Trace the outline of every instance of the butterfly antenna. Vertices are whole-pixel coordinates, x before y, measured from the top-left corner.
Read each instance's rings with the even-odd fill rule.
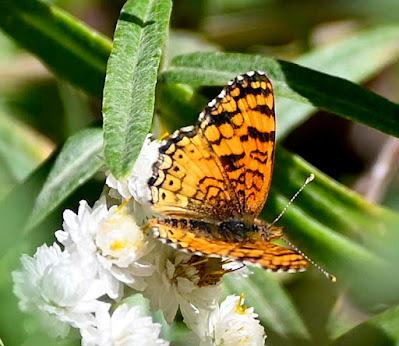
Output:
[[[293,244],[285,237],[283,237],[279,239],[281,239],[293,250],[300,254],[301,255],[312,265],[318,270],[328,279],[333,282],[336,282],[337,280],[335,276],[328,272],[317,263],[310,258],[299,249]]]
[[[293,250],[300,254],[301,255],[311,264],[317,269],[331,281],[336,283],[336,277],[328,272],[317,263],[310,258],[299,249],[286,238],[282,237],[281,239]],[[295,200],[298,196],[309,183],[313,181],[315,177],[314,174],[310,174],[298,191],[294,194],[287,204],[280,213],[271,224],[270,226],[272,226],[280,220],[290,206]]]
[[[270,227],[276,224],[282,217],[290,206],[298,196],[309,183],[313,181],[315,177],[314,174],[310,174],[298,191],[293,195],[287,204],[280,213],[270,225]]]

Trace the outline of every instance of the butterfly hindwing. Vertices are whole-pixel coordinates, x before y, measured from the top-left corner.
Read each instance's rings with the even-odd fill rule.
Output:
[[[226,257],[249,264],[255,264],[272,271],[284,271],[293,272],[305,270],[308,265],[308,261],[300,254],[294,251],[267,241],[259,237],[249,240],[238,242],[234,242],[228,241],[219,236],[217,227],[212,230],[213,227],[204,222],[188,219],[162,218],[150,220],[151,228],[155,231],[157,235],[167,243],[174,246],[179,249],[184,249],[195,254],[211,256]]]

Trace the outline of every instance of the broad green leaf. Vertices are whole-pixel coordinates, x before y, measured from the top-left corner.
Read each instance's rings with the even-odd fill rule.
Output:
[[[395,306],[388,309],[381,313],[376,315],[357,326],[338,338],[338,339],[334,341],[333,345],[339,346],[350,345],[376,345],[393,346],[398,344],[399,340],[399,306]]]
[[[282,285],[274,275],[256,267],[249,268],[253,273],[246,278],[236,275],[232,276],[228,275],[224,277],[223,282],[224,287],[228,294],[244,294],[246,305],[256,307],[256,311],[262,323],[266,328],[267,332],[273,332],[284,338],[305,340],[309,338],[309,334],[297,310],[287,292]]]
[[[162,51],[167,35],[171,10],[171,0],[152,0],[136,1],[130,0],[123,7],[115,32],[113,49],[108,62],[103,104],[105,157],[107,165],[115,176],[119,178],[126,176],[129,172],[141,148],[143,142],[150,129],[154,110],[155,94],[155,88],[157,80],[157,74],[161,58]]]
[[[28,223],[27,229],[29,229],[35,226],[39,223],[56,208],[59,204],[75,190],[94,175],[103,165],[102,145],[103,147],[102,129],[84,129],[68,139],[58,156],[40,192],[35,201],[34,207]]]
[[[164,72],[162,77],[165,82],[189,84],[193,86],[212,85],[223,85],[236,75],[249,70],[262,70],[266,71],[274,83],[277,95],[282,96],[332,112],[375,128],[392,135],[399,136],[399,119],[397,115],[399,111],[398,105],[349,81],[312,70],[292,63],[259,56],[235,53],[196,53],[177,57],[173,60],[171,68]]]
[[[93,94],[100,96],[102,92],[106,63],[111,47],[110,41],[67,13],[56,7],[37,0],[5,0],[0,2],[0,28],[17,41],[22,46],[36,55],[57,75]]]

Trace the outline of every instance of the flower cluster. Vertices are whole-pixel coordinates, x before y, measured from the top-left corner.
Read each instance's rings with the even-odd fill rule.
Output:
[[[265,338],[264,331],[252,309],[244,307],[242,299],[232,295],[219,305],[220,293],[220,283],[223,274],[230,271],[223,260],[182,253],[156,240],[146,229],[146,220],[151,212],[147,204],[149,191],[146,184],[152,163],[156,157],[159,143],[147,139],[131,175],[125,182],[121,182],[109,175],[106,181],[111,190],[91,207],[85,201],[81,201],[77,213],[67,209],[63,215],[63,227],[55,233],[57,242],[50,246],[44,245],[38,248],[33,258],[24,254],[21,259],[22,268],[13,273],[14,291],[18,298],[21,310],[37,314],[44,327],[56,336],[65,337],[71,327],[79,330],[82,338],[82,345],[169,345],[161,336],[161,325],[138,306],[131,303],[128,297],[140,292],[149,301],[152,311],[162,310],[166,322],[172,324],[179,309],[185,323],[193,332],[201,345],[263,345]]]

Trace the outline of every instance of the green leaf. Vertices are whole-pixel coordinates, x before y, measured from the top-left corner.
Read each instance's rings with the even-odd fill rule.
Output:
[[[206,103],[206,99],[200,95],[197,94],[190,86],[182,84],[176,84],[162,83],[158,85],[157,92],[157,113],[160,114],[160,122],[167,121],[165,124],[165,128],[174,129],[182,125],[186,126],[195,123],[198,117],[198,110]]]
[[[365,124],[392,135],[399,137],[399,106],[392,102],[349,81],[312,70],[289,62],[277,60],[260,56],[235,53],[196,53],[177,57],[173,60],[171,68],[162,74],[163,81],[173,83],[185,83],[193,86],[214,85],[223,85],[236,75],[249,70],[265,70],[272,80],[278,96],[282,96],[323,109]]]
[[[100,96],[102,92],[107,58],[111,49],[111,42],[78,20],[55,6],[49,5],[43,2],[34,0],[6,0],[0,2],[0,28],[13,38],[22,46],[36,55],[57,75],[93,94]]]
[[[399,26],[383,26],[361,32],[345,40],[312,51],[293,61],[302,66],[310,68],[358,83],[364,82],[388,65],[398,59],[399,53]],[[307,119],[310,115],[316,111],[316,107],[284,98],[276,98],[276,108],[278,112],[278,125],[277,138],[280,139],[284,137],[294,128]]]
[[[339,346],[348,345],[378,345],[393,346],[398,344],[399,340],[399,306],[395,306],[389,309],[388,309],[381,313],[376,315],[352,329],[334,341],[333,345]]]
[[[322,220],[324,224],[342,234],[357,239],[375,241],[375,238],[380,236],[389,220],[391,214],[387,210],[371,204],[350,189],[338,183],[314,167],[298,156],[280,148],[277,152],[277,157],[273,177],[272,186],[289,199],[299,188],[310,174],[315,174],[315,180],[309,185],[304,190],[295,204],[301,204],[308,215],[316,219]]]
[[[18,181],[22,180],[38,166],[49,154],[52,148],[51,142],[38,134],[36,131],[10,116],[0,112],[0,159],[3,170],[9,171],[14,179]]]
[[[85,129],[70,137],[65,144],[58,156],[41,190],[36,199],[32,213],[29,219],[27,229],[31,229],[38,224],[75,190],[94,175],[103,165],[103,159],[102,150],[103,146],[102,129]]]
[[[56,155],[54,154],[42,164],[20,184],[16,186],[6,195],[0,200],[0,259],[11,248],[15,248],[21,242],[22,232],[26,225],[26,222],[32,211],[36,198],[40,191],[55,160]]]
[[[246,278],[239,275],[226,275],[223,279],[223,284],[228,294],[239,294],[244,293],[246,305],[256,307],[256,311],[262,324],[266,327],[267,332],[273,332],[284,338],[303,340],[309,339],[309,333],[300,316],[289,295],[274,274],[265,271],[259,268],[251,267],[250,269],[253,273]]]
[[[105,149],[106,162],[112,173],[119,178],[126,176],[129,172],[141,148],[143,142],[150,129],[154,110],[155,92],[157,77],[162,51],[167,35],[171,10],[171,0],[155,0],[135,1],[131,0],[124,5],[116,28],[112,52],[108,62],[103,104]]]

